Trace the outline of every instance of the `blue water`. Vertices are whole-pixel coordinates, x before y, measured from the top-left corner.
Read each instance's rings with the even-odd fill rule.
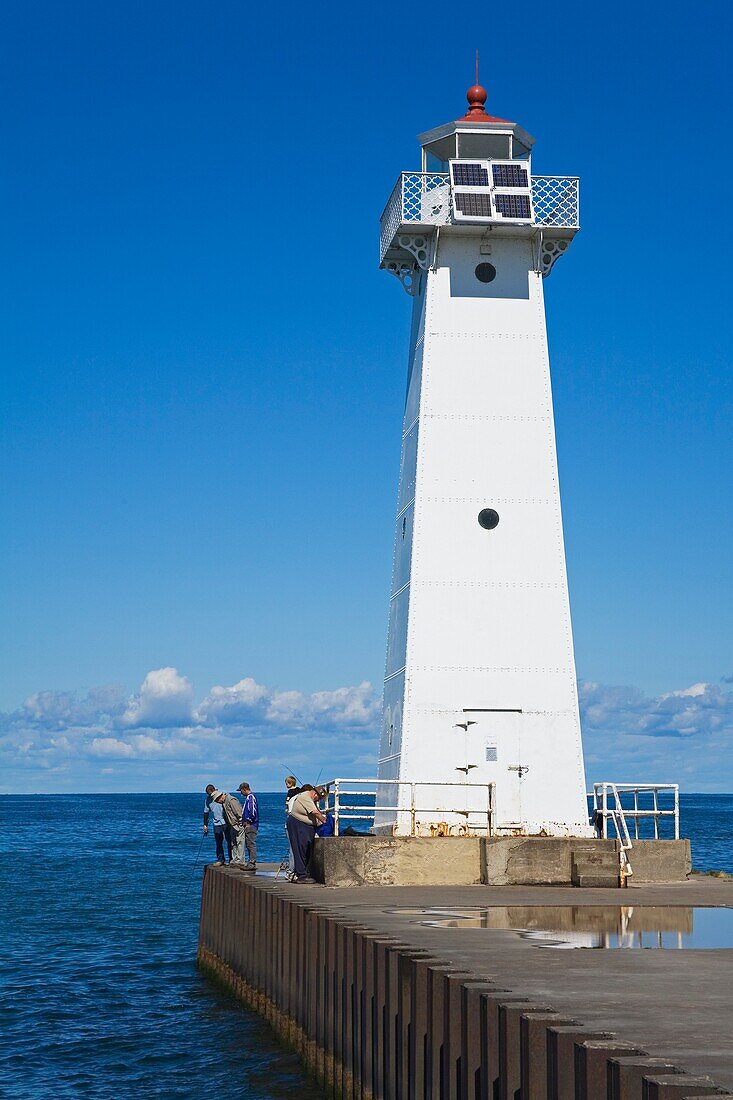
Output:
[[[0,799],[0,925],[3,935],[0,999],[0,1096],[11,1098],[117,1098],[160,1097],[185,1100],[207,1093],[221,1100],[291,1097],[295,1089],[300,1100],[315,1100],[323,1094],[307,1080],[296,1057],[278,1043],[264,1023],[221,992],[195,970],[201,862],[213,859],[213,839],[206,840],[196,872],[192,872],[199,847],[202,795],[166,795],[10,796]],[[733,871],[733,795],[686,795],[681,800],[682,834],[691,837],[695,868]],[[281,794],[261,796],[260,858],[278,861],[284,850]]]
[[[324,1094],[307,1080],[297,1058],[277,1042],[267,1026],[195,970],[201,870],[190,876],[201,839],[202,795],[155,795],[7,797],[0,799],[0,925],[3,941],[0,981],[0,1096],[4,1098],[117,1098],[160,1097],[185,1100],[201,1096],[255,1099],[299,1096],[299,1100],[315,1100]],[[279,859],[283,853],[283,798],[279,795],[260,799],[264,819],[260,834],[262,858]],[[213,860],[214,844],[211,838],[205,842],[201,859]]]

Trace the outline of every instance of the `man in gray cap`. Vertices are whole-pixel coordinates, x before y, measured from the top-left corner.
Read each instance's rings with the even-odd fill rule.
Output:
[[[232,861],[232,840],[230,827],[226,821],[222,804],[218,800],[219,792],[211,782],[206,788],[203,816],[203,832],[204,836],[208,835],[210,814],[213,819],[213,827],[216,846],[216,862],[222,865],[226,865],[224,843],[226,839],[229,863]]]
[[[228,828],[231,839],[231,864],[235,866],[243,866],[245,832],[242,817],[242,807],[238,800],[224,791],[214,790],[211,795],[212,802],[221,806],[225,823]]]

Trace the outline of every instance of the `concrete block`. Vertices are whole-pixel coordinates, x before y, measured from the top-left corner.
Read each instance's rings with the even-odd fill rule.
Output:
[[[342,1035],[342,1100],[358,1100],[356,1083],[359,1073],[358,1041],[360,1020],[358,1000],[359,962],[359,937],[367,929],[362,925],[352,924],[343,926],[345,930],[343,951]]]
[[[582,874],[574,878],[573,885],[579,888],[594,889],[620,888],[619,876],[602,875],[597,873],[591,874]]]
[[[576,866],[601,867],[604,869],[615,869],[619,864],[617,852],[607,847],[602,847],[594,849],[582,849],[584,850],[573,849],[573,862]]]
[[[408,1100],[423,1100],[428,1094],[427,1090],[430,1077],[430,1036],[431,1022],[428,1004],[428,971],[440,965],[439,959],[421,958],[412,958],[411,963],[410,1015],[408,1062],[408,1085],[407,1092]]]
[[[489,1100],[499,1100],[501,1080],[500,1035],[500,1011],[503,1006],[519,1004],[530,1013],[535,1005],[524,996],[501,990],[480,996],[482,1038],[483,1042],[482,1089],[485,1085]]]
[[[363,958],[362,964],[364,988],[363,997],[363,1012],[364,1030],[361,1055],[362,1069],[362,1096],[374,1096],[381,1095],[382,1083],[380,1033],[381,1010],[378,988],[379,982],[377,948],[379,944],[387,945],[392,941],[387,937],[369,933],[363,936],[362,941]]]
[[[575,1100],[575,1043],[590,1039],[612,1040],[613,1036],[609,1033],[590,1029],[581,1025],[563,1025],[547,1024],[547,1080],[548,1100]]]
[[[499,1071],[500,1085],[499,1094],[500,1100],[515,1100],[519,1095],[521,1084],[521,1056],[520,1023],[522,1016],[546,1015],[554,1011],[551,1006],[539,1004],[524,1005],[508,1003],[499,1005]]]
[[[461,1017],[462,1028],[461,1043],[461,1100],[480,1100],[487,1095],[487,1086],[484,1080],[485,1062],[484,1049],[486,1036],[482,1033],[481,1018],[481,994],[495,994],[498,988],[490,981],[471,980],[463,983],[461,992],[462,996]]]
[[[414,1028],[413,1013],[413,987],[415,980],[416,963],[421,962],[425,964],[439,965],[439,960],[433,957],[427,952],[414,948],[400,952],[397,961],[398,1003],[395,1064],[396,1076],[396,1091],[398,1097],[406,1097],[410,1094],[411,1084],[411,1041]]]
[[[441,838],[370,836],[316,838],[311,868],[315,878],[328,886],[394,885],[470,885],[483,882],[495,885],[517,885],[570,884],[577,877],[585,887],[616,885],[607,880],[618,876],[618,841],[611,840],[558,837],[451,837]],[[630,855],[634,882],[684,881],[690,871],[690,841],[635,841]]]
[[[521,1078],[520,1092],[521,1100],[547,1100],[547,1029],[550,1024],[557,1026],[579,1026],[576,1021],[562,1016],[555,1012],[532,1012],[520,1016],[520,1056]]]
[[[722,1091],[707,1077],[697,1077],[681,1073],[668,1075],[657,1075],[643,1078],[642,1100],[684,1100],[689,1097],[698,1096],[720,1095]]]
[[[450,983],[452,979],[460,982],[470,980],[471,974],[449,965],[430,966],[427,971],[428,981],[427,987],[428,1007],[428,1057],[427,1061],[429,1073],[426,1090],[426,1095],[446,1100],[455,1100],[455,1083],[453,1069],[450,1063],[450,1014],[451,1006]]]
[[[567,885],[572,881],[573,854],[590,850],[616,852],[616,844],[613,840],[543,837],[493,837],[482,840],[484,854],[483,865],[484,882],[493,885]]]
[[[641,1100],[644,1076],[667,1075],[677,1072],[676,1067],[665,1059],[642,1056],[612,1056],[609,1061],[608,1074],[608,1100]]]
[[[444,1059],[445,1063],[446,1095],[447,1100],[462,1100],[465,1095],[464,1082],[463,1041],[463,1025],[464,985],[474,977],[473,973],[464,972],[446,975]]]
[[[600,1096],[608,1096],[609,1060],[613,1055],[624,1056],[640,1055],[645,1053],[633,1044],[615,1038],[588,1039],[575,1043],[575,1100],[595,1100]]]
[[[396,885],[472,885],[481,883],[481,837],[446,837],[442,838],[369,836],[316,838],[312,870],[315,877],[327,886]]]
[[[670,882],[684,881],[691,873],[691,853],[690,842],[687,838],[678,840],[634,840],[629,856],[633,873],[631,883]]]
[[[374,1043],[375,1095],[390,1100],[394,1094],[392,1084],[393,1058],[393,1031],[390,1025],[392,999],[394,995],[390,980],[390,966],[395,967],[394,952],[401,946],[396,940],[386,941],[377,938],[373,942],[375,954],[375,1002]]]
[[[618,851],[607,848],[601,848],[590,851],[573,851],[572,880],[574,886],[585,887],[614,888],[620,886],[620,868]]]

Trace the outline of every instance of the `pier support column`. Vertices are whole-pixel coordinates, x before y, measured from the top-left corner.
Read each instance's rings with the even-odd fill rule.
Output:
[[[630,1043],[614,1038],[610,1040],[604,1039],[587,1039],[575,1044],[575,1100],[594,1100],[598,1095],[607,1096],[608,1090],[609,1062],[614,1055],[623,1056],[639,1055],[644,1053]]]
[[[547,1030],[549,1025],[558,1026],[579,1025],[574,1021],[554,1012],[534,1012],[521,1014],[519,1022],[520,1036],[521,1100],[547,1100],[548,1093],[547,1082]]]

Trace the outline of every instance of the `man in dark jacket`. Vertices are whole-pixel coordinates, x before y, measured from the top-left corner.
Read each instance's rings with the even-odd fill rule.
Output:
[[[238,789],[243,798],[242,819],[244,834],[244,841],[247,851],[248,861],[245,865],[246,869],[252,872],[256,871],[257,851],[257,834],[259,826],[259,817],[258,800],[247,782],[242,782]]]

